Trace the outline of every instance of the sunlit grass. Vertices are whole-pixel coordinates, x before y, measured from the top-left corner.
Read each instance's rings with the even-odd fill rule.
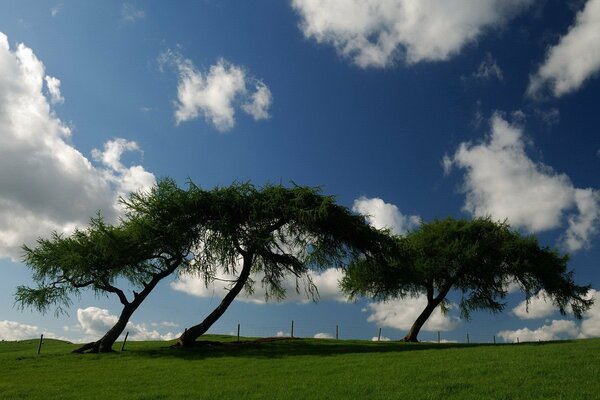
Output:
[[[416,344],[305,339],[251,344],[202,347],[191,349],[172,349],[167,342],[128,342],[124,352],[98,355],[69,354],[77,345],[51,340],[44,340],[41,355],[37,355],[38,341],[0,342],[0,398],[11,399],[110,399],[115,398],[138,399],[172,399],[187,398],[218,399],[270,399],[346,398],[375,399],[402,398],[421,399],[600,399],[600,339],[512,345]],[[206,339],[232,341],[231,337],[210,336]]]

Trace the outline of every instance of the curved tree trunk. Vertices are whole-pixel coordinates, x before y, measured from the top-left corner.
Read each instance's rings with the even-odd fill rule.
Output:
[[[425,308],[414,322],[406,336],[401,340],[405,342],[418,342],[418,335],[422,327],[431,315],[435,309],[444,299],[448,293],[451,287],[451,283],[442,288],[436,297],[433,296],[434,290],[433,284],[431,281],[427,286],[427,304]]]
[[[189,347],[193,346],[197,338],[204,334],[224,313],[235,298],[239,294],[246,283],[249,277],[252,265],[253,258],[253,254],[245,254],[243,258],[243,266],[240,274],[234,286],[229,291],[218,306],[200,323],[187,329],[178,339],[178,345],[184,347]]]
[[[425,308],[415,321],[407,334],[401,341],[408,342],[418,342],[417,337],[422,327],[427,320],[435,309],[439,303],[432,302],[428,301],[427,305]]]
[[[131,302],[127,301],[125,294],[121,290],[110,285],[105,285],[105,290],[111,292],[116,293],[123,304],[123,308],[117,322],[102,338],[95,342],[88,343],[73,351],[73,353],[83,353],[87,352],[94,353],[104,353],[113,351],[112,347],[121,334],[123,333],[131,316],[155,287],[159,281],[174,272],[181,262],[181,259],[176,259],[169,263],[168,267],[159,273],[153,275],[152,279],[148,283],[144,285],[144,289],[139,293],[134,292],[134,298]]]
[[[133,313],[141,303],[141,299],[140,301],[135,301],[124,307],[117,322],[102,338],[97,341],[85,344],[85,345],[73,351],[75,353],[83,353],[87,352],[94,353],[104,353],[113,351],[112,347],[125,328],[130,318]]]

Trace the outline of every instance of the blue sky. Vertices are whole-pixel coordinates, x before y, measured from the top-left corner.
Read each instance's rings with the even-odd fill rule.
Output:
[[[147,188],[158,177],[171,176],[183,185],[188,177],[206,189],[239,181],[319,186],[345,206],[369,215],[372,224],[404,233],[421,218],[491,216],[508,221],[523,233],[534,233],[546,244],[571,253],[576,280],[600,290],[598,222],[600,217],[600,138],[597,119],[600,100],[600,0],[421,1],[398,0],[348,1],[205,1],[189,2],[128,2],[24,1],[0,4],[0,293],[0,338],[16,339],[45,334],[79,341],[99,335],[119,310],[117,300],[85,295],[75,300],[68,316],[44,315],[12,307],[15,286],[30,283],[30,272],[20,261],[20,246],[55,230],[67,233],[101,209],[108,219],[120,215],[115,199],[131,190]],[[290,320],[296,320],[296,335],[334,334],[339,324],[341,336],[370,339],[382,326],[384,338],[401,338],[422,304],[422,298],[379,304],[367,299],[348,304],[335,288],[339,273],[333,269],[314,275],[322,296],[317,305],[294,293],[283,304],[261,304],[260,289],[253,297],[237,301],[211,331],[229,333],[242,324],[242,333],[264,336],[289,333]],[[581,322],[559,314],[540,296],[525,313],[520,292],[510,293],[504,314],[475,313],[471,322],[435,314],[420,338],[435,340],[439,329],[445,339],[490,341],[494,335],[506,341],[600,336],[600,306],[593,308]],[[217,303],[223,287],[203,288],[197,281],[184,277],[163,282],[132,318],[133,338],[169,338],[203,318]]]

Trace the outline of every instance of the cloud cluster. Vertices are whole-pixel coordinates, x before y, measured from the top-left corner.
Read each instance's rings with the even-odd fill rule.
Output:
[[[418,226],[420,222],[419,216],[411,215],[403,215],[396,205],[384,202],[381,198],[368,198],[363,196],[354,201],[352,209],[355,212],[366,216],[369,224],[378,229],[388,228],[392,233],[399,235],[403,235],[412,229]]]
[[[198,297],[207,298],[223,298],[226,294],[231,281],[237,279],[237,276],[233,274],[224,274],[221,272],[216,275],[217,279],[207,287],[202,278],[192,275],[182,275],[170,284],[172,289]],[[342,302],[346,301],[346,298],[340,290],[337,283],[342,279],[343,274],[341,270],[333,268],[329,268],[321,272],[314,271],[310,273],[311,278],[318,290],[319,295],[318,300],[332,300]],[[295,276],[288,276],[283,280],[283,286],[286,292],[286,296],[283,302],[308,303],[312,301],[305,291],[305,288],[302,281],[297,282]],[[255,289],[253,293],[249,294],[243,291],[236,297],[236,301],[258,304],[266,304],[265,293],[261,286],[261,280],[263,276],[259,274],[254,274],[250,276],[255,282]],[[299,284],[299,292],[296,291],[297,283]]]
[[[574,321],[564,320],[553,320],[549,325],[545,325],[537,329],[532,330],[528,328],[524,328],[516,330],[506,330],[498,332],[497,336],[501,337],[505,342],[513,342],[544,341],[564,339],[577,337],[578,333],[578,329],[576,324]]]
[[[322,332],[318,332],[320,333],[316,333],[313,337],[316,339],[332,339],[334,338],[331,334]]]
[[[139,166],[125,167],[116,160],[101,167],[94,166],[89,160],[70,144],[71,129],[57,117],[44,93],[44,85],[50,95],[50,101],[56,103],[63,100],[60,91],[60,80],[46,75],[44,66],[31,49],[21,44],[11,51],[6,35],[0,33],[0,250],[0,257],[20,258],[23,243],[32,244],[37,237],[46,236],[53,230],[64,233],[70,232],[75,226],[86,224],[89,218],[100,210],[110,220],[119,215],[118,196],[131,190],[142,189],[154,183],[154,176]],[[118,138],[119,143],[130,143],[124,147],[133,147],[131,143]]]
[[[560,38],[559,42],[548,50],[545,60],[536,73],[531,76],[527,92],[528,96],[538,97],[548,88],[554,97],[558,97],[577,90],[588,79],[597,74],[600,69],[600,54],[597,50],[600,45],[600,0],[588,0],[584,8],[578,13],[574,24],[565,35]]]
[[[338,53],[350,59],[360,67],[387,67],[399,59],[411,64],[426,61],[444,61],[459,53],[465,45],[472,43],[488,29],[499,26],[531,4],[532,0],[393,0],[293,0],[292,5],[301,18],[301,28],[305,37],[334,46]]]
[[[555,172],[551,167],[532,160],[525,151],[526,145],[521,127],[508,122],[498,113],[491,118],[491,132],[484,142],[476,144],[463,142],[452,156],[444,158],[444,165],[447,174],[453,167],[465,170],[463,188],[466,195],[464,210],[475,216],[485,216],[489,215],[498,220],[507,219],[513,227],[525,229],[530,232],[538,232],[559,228],[565,224],[565,219],[568,226],[562,240],[568,251],[575,251],[588,246],[596,233],[600,214],[600,193],[592,188],[576,188],[567,175]]]
[[[37,326],[30,325],[17,322],[13,321],[4,320],[0,322],[0,340],[6,340],[10,341],[30,339],[35,338],[39,338],[43,332],[46,336],[55,336],[52,333],[44,331]]]
[[[167,51],[160,56],[159,60],[161,65],[168,64],[175,66],[179,74],[175,119],[177,124],[195,119],[201,115],[221,132],[227,131],[235,127],[235,109],[239,107],[256,121],[270,118],[269,111],[272,101],[272,95],[270,89],[261,81],[248,75],[244,68],[233,64],[221,58],[205,72],[199,71],[191,61],[172,51]],[[253,91],[248,90],[247,86],[253,86]]]
[[[108,310],[95,307],[88,307],[83,309],[79,308],[77,311],[77,319],[80,326],[76,327],[82,331],[86,340],[96,340],[103,336],[117,321],[118,317],[110,313]],[[180,333],[167,332],[162,334],[155,329],[149,329],[146,324],[135,324],[130,321],[127,325],[125,331],[129,332],[128,339],[135,340],[172,340],[178,337]]]
[[[512,331],[508,330],[499,332],[498,336],[502,337],[505,341],[516,342],[517,338],[521,341],[551,340],[571,338],[581,338],[600,337],[600,292],[593,289],[588,292],[586,297],[595,300],[594,305],[587,311],[583,314],[583,319],[579,325],[575,321],[569,320],[553,320],[550,324],[546,324],[536,329],[524,328]],[[540,292],[538,295],[532,298],[527,311],[525,300],[512,310],[515,315],[522,319],[529,319],[544,318],[550,316],[558,311],[546,297],[545,292]]]
[[[368,322],[373,322],[379,327],[388,327],[403,330],[408,330],[427,305],[427,301],[425,296],[409,297],[402,299],[396,299],[385,302],[377,302],[369,303],[364,310],[370,313],[367,319]],[[461,322],[457,316],[444,315],[439,307],[437,307],[423,326],[422,330],[429,331],[448,331],[457,328]]]
[[[540,291],[537,295],[530,298],[529,303],[525,300],[518,304],[512,311],[513,314],[521,319],[536,319],[548,317],[557,311],[552,302],[548,297],[546,291]]]

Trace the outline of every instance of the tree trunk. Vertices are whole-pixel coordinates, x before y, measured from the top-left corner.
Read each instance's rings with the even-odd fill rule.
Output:
[[[187,347],[193,346],[197,338],[204,334],[224,313],[235,298],[241,291],[248,279],[251,269],[254,255],[246,253],[243,258],[243,266],[240,274],[234,286],[229,291],[218,306],[200,323],[187,329],[178,339],[178,346]]]
[[[120,290],[111,286],[110,292],[117,293],[123,305],[123,308],[117,322],[102,338],[95,342],[88,343],[73,351],[73,353],[83,353],[87,352],[94,353],[104,353],[113,351],[112,347],[116,341],[125,329],[131,316],[155,287],[160,280],[174,272],[180,263],[182,259],[174,259],[166,269],[154,275],[148,283],[144,285],[144,289],[139,294],[134,292],[134,297],[132,301],[128,302],[125,297],[124,293]]]
[[[434,297],[434,292],[433,281],[427,284],[427,304],[425,308],[415,321],[406,336],[401,340],[405,342],[418,342],[418,335],[422,327],[435,309],[444,299],[452,287],[451,283],[444,286],[440,291],[436,297]]]
[[[418,342],[417,337],[422,327],[439,303],[434,300],[432,301],[428,301],[427,305],[420,315],[415,321],[407,334],[403,339],[404,342]]]
[[[135,301],[125,306],[122,311],[117,322],[102,338],[95,342],[88,343],[72,352],[76,353],[83,353],[87,352],[94,353],[104,353],[113,351],[112,347],[125,328],[130,318],[133,313],[141,303],[141,299],[140,301]]]

